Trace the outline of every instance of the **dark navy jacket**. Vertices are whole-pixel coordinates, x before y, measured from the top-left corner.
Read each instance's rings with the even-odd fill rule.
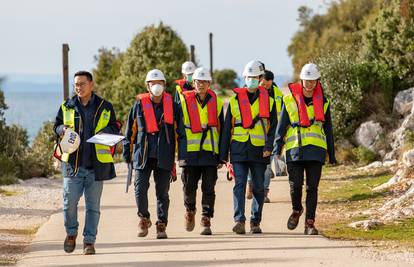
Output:
[[[146,131],[144,112],[140,100],[137,100],[131,110],[129,114],[125,132],[125,138],[123,144],[123,154],[124,160],[128,163],[132,161],[134,169],[143,169],[147,163],[149,148],[155,149],[158,167],[171,172],[175,159],[175,140],[174,125],[165,124],[163,120],[161,122],[158,126],[160,131],[155,135],[150,138]],[[134,137],[135,139],[132,145],[132,152],[131,149],[131,138],[133,134],[133,126],[135,122],[137,125],[137,133]],[[159,112],[164,109],[160,109],[154,108],[154,112]],[[176,112],[176,104],[173,103],[174,114]],[[162,102],[158,105],[162,106]],[[149,142],[153,142],[150,145]]]

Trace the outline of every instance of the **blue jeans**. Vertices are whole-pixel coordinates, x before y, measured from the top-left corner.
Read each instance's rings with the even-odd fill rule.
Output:
[[[77,234],[79,224],[77,214],[78,216],[78,201],[84,193],[86,210],[85,225],[83,232],[84,239],[83,243],[95,243],[100,215],[100,200],[102,193],[103,185],[103,181],[95,181],[95,174],[93,169],[87,169],[80,167],[76,176],[70,177],[64,177],[63,182],[63,205],[64,223],[67,235],[73,236]]]
[[[243,222],[246,220],[245,213],[245,199],[247,180],[248,172],[250,171],[252,175],[253,191],[253,198],[251,212],[251,217],[250,221],[253,223],[260,223],[262,218],[262,212],[264,201],[264,175],[266,168],[266,164],[250,162],[236,162],[232,164],[235,176],[235,184],[233,190],[234,218],[235,221]]]
[[[273,174],[273,172],[271,168],[271,164],[270,164],[266,166],[266,169],[264,175],[264,189],[267,191],[269,191],[271,177]],[[250,170],[248,174],[248,179],[247,181],[251,186],[252,182],[252,176]]]

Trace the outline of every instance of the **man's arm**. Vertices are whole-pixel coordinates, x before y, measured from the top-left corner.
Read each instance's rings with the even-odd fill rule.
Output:
[[[131,158],[131,152],[132,154],[131,147],[131,141],[133,133],[133,128],[135,123],[135,119],[136,109],[137,104],[135,103],[133,107],[130,110],[129,115],[127,121],[125,132],[125,138],[123,141],[123,157],[125,161],[125,162],[130,163],[132,159]]]
[[[280,120],[276,128],[276,130],[274,142],[273,154],[277,156],[280,156],[282,152],[283,147],[285,143],[284,138],[286,134],[288,125],[290,124],[290,121],[289,116],[285,107],[284,102],[282,105],[282,109],[280,117]]]

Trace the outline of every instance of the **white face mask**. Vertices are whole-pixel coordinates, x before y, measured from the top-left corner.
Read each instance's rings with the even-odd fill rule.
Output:
[[[164,86],[160,84],[155,84],[150,87],[150,89],[151,93],[155,96],[159,96],[163,93],[164,89]]]

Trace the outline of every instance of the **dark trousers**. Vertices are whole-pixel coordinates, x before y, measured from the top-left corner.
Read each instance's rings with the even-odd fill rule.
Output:
[[[157,200],[157,212],[158,222],[163,223],[168,223],[169,194],[168,194],[170,186],[170,171],[158,168],[156,159],[149,158],[146,163],[144,169],[140,170],[136,170],[135,184],[135,197],[138,209],[138,217],[150,218],[150,214],[148,210],[148,190],[150,185],[149,181],[152,171],[154,178],[155,184],[155,188]]]
[[[253,198],[251,210],[251,216],[250,221],[253,223],[260,223],[262,219],[262,212],[264,201],[264,176],[266,168],[266,164],[262,163],[250,162],[233,162],[233,168],[235,176],[235,183],[233,189],[234,221],[241,222],[245,222],[246,219],[245,214],[245,198],[248,173],[250,172],[252,177],[253,191]]]
[[[214,217],[215,193],[215,187],[218,176],[217,173],[217,166],[188,166],[183,168],[183,173],[182,177],[184,196],[184,204],[188,212],[189,211],[196,211],[196,195],[198,187],[198,183],[201,177],[202,182],[201,186],[202,192],[202,216],[210,217]]]
[[[287,166],[289,178],[291,201],[292,199],[292,206],[293,210],[299,211],[303,209],[302,202],[302,189],[304,181],[304,175],[306,172],[306,219],[315,219],[315,216],[318,198],[318,187],[321,176],[322,168],[322,163],[315,161],[303,161],[299,162],[288,162]]]

